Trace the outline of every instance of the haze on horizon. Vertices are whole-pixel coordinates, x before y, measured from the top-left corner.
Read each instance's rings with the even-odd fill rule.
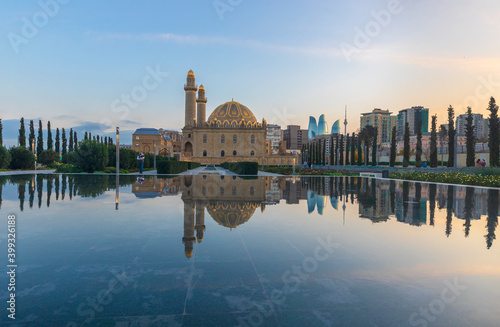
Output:
[[[330,128],[334,121],[343,118],[344,106],[348,106],[348,133],[359,129],[360,114],[376,108],[387,109],[395,113],[402,109],[422,105],[438,116],[438,123],[445,123],[447,106],[454,106],[456,116],[465,112],[469,104],[474,112],[486,115],[489,96],[500,98],[500,2],[493,0],[466,1],[455,0],[323,1],[251,1],[247,0],[183,1],[108,1],[42,0],[38,2],[5,2],[0,13],[1,50],[0,55],[0,117],[4,123],[4,140],[7,145],[15,145],[19,118],[36,119],[50,120],[53,127],[91,131],[103,135],[111,135],[116,125],[129,133],[139,127],[181,129],[184,121],[184,85],[188,69],[195,71],[197,84],[205,86],[208,100],[207,115],[219,105],[233,99],[249,107],[257,117],[282,126],[297,124],[307,129],[308,117],[325,114]],[[146,82],[147,91],[138,101],[124,102],[122,97]]]

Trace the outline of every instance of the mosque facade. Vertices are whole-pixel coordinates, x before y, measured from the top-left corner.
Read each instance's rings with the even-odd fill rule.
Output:
[[[225,162],[235,162],[250,161],[259,162],[265,156],[270,156],[269,149],[266,145],[267,122],[263,118],[260,123],[249,108],[233,100],[220,105],[206,119],[206,109],[207,99],[205,95],[205,89],[203,85],[197,86],[195,82],[195,73],[190,70],[187,76],[187,81],[184,87],[185,93],[185,124],[182,130],[182,155],[185,160],[194,161],[203,164],[219,164]]]

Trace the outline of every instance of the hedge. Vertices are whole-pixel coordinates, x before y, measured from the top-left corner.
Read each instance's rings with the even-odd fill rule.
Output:
[[[157,161],[157,173],[160,174],[178,174],[186,171],[192,169],[202,166],[198,163],[194,162],[166,160],[159,160],[161,161]]]
[[[239,175],[257,175],[258,173],[258,166],[259,166],[257,162],[226,162],[222,164],[222,167],[231,171]]]

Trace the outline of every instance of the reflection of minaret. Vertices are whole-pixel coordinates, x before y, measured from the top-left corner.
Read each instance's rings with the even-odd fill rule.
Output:
[[[185,255],[188,259],[192,256],[193,250],[193,245],[195,241],[194,230],[194,213],[195,209],[193,201],[184,201],[184,236],[182,239],[182,241],[185,246]]]
[[[205,123],[206,119],[206,106],[207,100],[205,96],[205,88],[201,84],[198,91],[198,99],[196,100],[197,106],[197,124],[201,124]]]
[[[205,230],[204,217],[205,212],[205,208],[201,203],[197,203],[196,206],[196,227],[195,225],[196,233],[196,237],[199,244],[203,239],[203,234]]]
[[[195,76],[194,71],[190,70],[187,76],[187,82],[184,87],[186,93],[185,104],[185,127],[191,126],[192,127],[196,118],[196,95],[197,87],[195,83]]]

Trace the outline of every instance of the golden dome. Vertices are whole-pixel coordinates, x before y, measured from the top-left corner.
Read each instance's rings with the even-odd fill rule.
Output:
[[[235,120],[238,124],[243,120],[246,122],[256,123],[257,121],[252,111],[245,106],[239,103],[234,101],[230,101],[221,105],[215,109],[209,117],[207,121],[211,122],[216,120],[222,122],[227,121],[231,124]]]
[[[205,89],[203,85],[200,85],[199,90],[205,90]]]
[[[259,204],[251,203],[226,203],[222,202],[224,203],[210,204],[207,206],[207,210],[210,215],[218,224],[228,228],[235,228],[245,223],[251,218]]]
[[[188,77],[190,77],[194,78],[195,76],[194,72],[191,70],[188,72]]]

